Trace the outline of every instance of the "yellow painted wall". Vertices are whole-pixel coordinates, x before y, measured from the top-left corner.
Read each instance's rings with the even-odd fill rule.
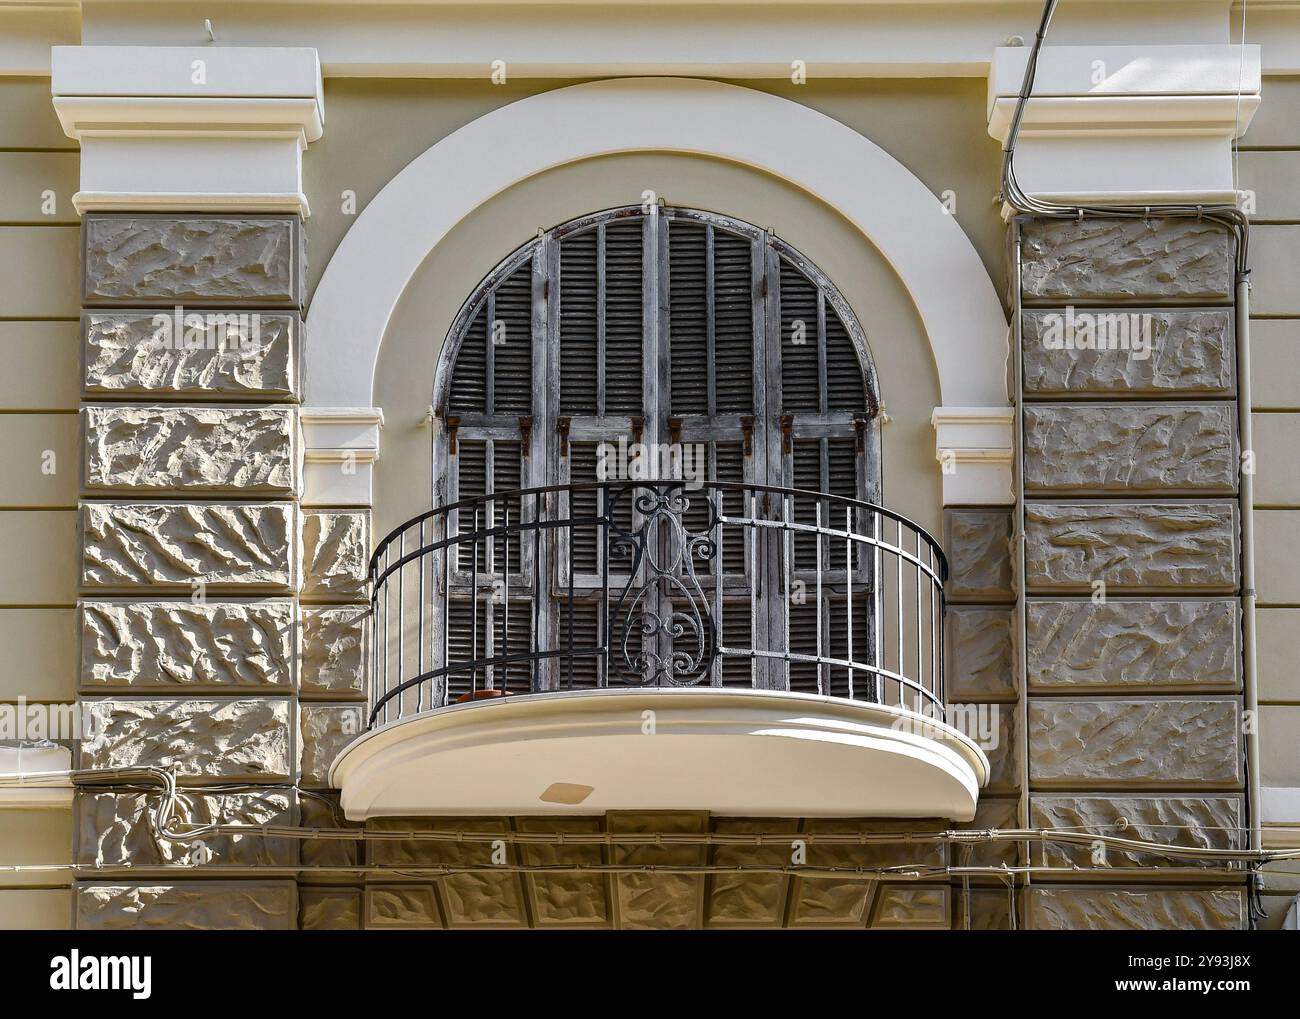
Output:
[[[78,220],[71,200],[79,178],[77,145],[63,134],[50,102],[48,79],[0,77],[0,321],[0,560],[0,700],[72,702],[76,676],[74,614],[77,574],[76,510],[80,470],[77,406],[80,386]],[[72,850],[70,809],[0,810],[0,865],[70,863]],[[0,874],[0,928],[61,928],[70,925],[71,904],[67,871],[32,874]]]

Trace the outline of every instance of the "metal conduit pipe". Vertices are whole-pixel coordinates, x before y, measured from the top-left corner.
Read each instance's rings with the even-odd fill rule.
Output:
[[[1252,396],[1249,318],[1249,273],[1239,273],[1236,283],[1235,322],[1236,343],[1238,423],[1240,449],[1239,492],[1241,523],[1241,585],[1244,705],[1245,716],[1249,723],[1245,727],[1248,809],[1251,849],[1262,849],[1262,781],[1260,761],[1256,629],[1256,585],[1254,528]]]

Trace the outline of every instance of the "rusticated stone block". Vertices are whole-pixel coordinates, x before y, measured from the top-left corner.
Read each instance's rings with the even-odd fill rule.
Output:
[[[253,217],[90,215],[83,220],[84,264],[84,302],[88,304],[221,304],[235,306],[297,306],[302,303],[303,267],[301,228],[297,217]]]
[[[620,929],[693,929],[701,927],[705,886],[703,877],[687,874],[624,873],[614,878],[615,921]],[[607,815],[607,830],[619,833],[667,832],[680,833],[702,833],[708,831],[708,817],[696,813],[646,814],[611,812]],[[705,846],[701,844],[664,846],[615,846],[611,848],[611,863],[635,866],[662,865],[703,865],[708,861]]]
[[[947,929],[949,925],[949,889],[945,887],[925,887],[908,884],[882,884],[878,890],[872,912],[870,927],[874,929]]]
[[[361,926],[362,890],[353,888],[316,888],[307,887],[299,889],[299,930],[358,930]]]
[[[85,488],[96,490],[227,492],[239,494],[292,494],[296,488],[296,422],[291,408],[184,408],[117,406],[82,408]]]
[[[953,896],[953,929],[958,930],[1013,930],[1011,911],[1011,893],[1002,889],[986,889],[975,887],[967,891],[958,889]]]
[[[147,587],[191,589],[195,584],[286,590],[293,583],[293,508],[290,504],[136,503],[83,503],[80,510],[83,545],[82,585],[89,587]]]
[[[1235,489],[1236,465],[1232,406],[1223,403],[1196,405],[1036,404],[1025,407],[1024,457],[1026,489],[1041,492],[1231,492]]]
[[[1236,689],[1240,661],[1238,606],[1234,601],[1111,601],[1096,603],[1085,601],[1027,601],[1029,686],[1039,689],[1131,690],[1136,687],[1155,689]]]
[[[444,927],[433,884],[406,884],[398,885],[368,885],[365,890],[366,927],[379,929],[386,928],[405,928],[424,929]]]
[[[82,700],[89,729],[81,745],[81,766],[87,768],[116,768],[143,765],[175,768],[180,776],[199,778],[291,778],[289,700],[280,698],[144,699],[116,700],[88,698]]]
[[[328,773],[330,767],[340,752],[363,731],[365,724],[365,711],[362,705],[301,704],[300,709],[301,747],[301,785],[305,788],[329,788]]]
[[[363,606],[303,607],[301,611],[301,639],[300,692],[304,697],[323,696],[336,699],[365,696],[366,628],[367,608]]]
[[[1121,830],[1116,826],[1122,817],[1129,823],[1122,829],[1123,837],[1188,847],[1221,850],[1246,848],[1242,833],[1235,831],[1242,824],[1240,796],[1193,797],[1189,796],[1151,797],[1143,796],[1097,797],[1060,794],[1031,796],[1031,827],[1065,828],[1111,835]],[[1210,861],[1128,852],[1103,846],[1107,867],[1210,866]],[[1047,842],[1034,853],[1046,866],[1088,866],[1096,862],[1094,846],[1078,846]]]
[[[980,830],[996,829],[1002,830],[1019,828],[1019,800],[1015,798],[997,798],[981,794],[973,821],[955,825],[959,829]],[[970,866],[1017,866],[1021,842],[999,840],[980,842],[953,848],[953,859],[959,862],[968,861]]]
[[[918,841],[880,842],[859,845],[818,842],[815,836],[822,833],[900,832],[924,831],[928,825],[918,821],[898,822],[852,819],[809,819],[803,829],[812,836],[807,843],[807,864],[808,868],[873,869],[895,866],[941,867],[946,862],[942,843]],[[796,877],[792,880],[789,925],[796,927],[864,927],[870,919],[878,883],[864,876],[846,873],[841,877]]]
[[[1043,219],[1026,221],[1021,232],[1021,287],[1026,300],[1082,303],[1090,301],[1226,301],[1231,297],[1233,277],[1232,244],[1228,231],[1218,224],[1190,219]]]
[[[367,581],[368,549],[368,514],[357,511],[324,511],[320,512],[305,512],[302,516],[303,596],[344,600],[359,598],[364,593]]]
[[[990,768],[989,781],[985,791],[990,794],[1016,792],[1020,785],[1020,764],[1015,707],[1010,703],[949,703],[947,710],[947,720],[979,745],[989,760]]]
[[[1039,786],[1107,787],[1133,785],[1166,788],[1196,783],[1224,787],[1238,786],[1241,781],[1241,731],[1239,702],[1229,699],[1157,699],[1086,701],[1055,699],[1031,699],[1028,710],[1030,781]]]
[[[788,879],[781,873],[762,874],[730,872],[714,873],[709,886],[706,907],[706,925],[712,928],[759,927],[782,927],[786,904]],[[741,819],[719,818],[714,821],[714,831],[721,834],[789,832],[791,843],[741,846],[717,845],[712,849],[712,864],[723,867],[762,866],[780,867],[789,864],[793,840],[798,838],[798,821],[791,819]]]
[[[447,927],[527,927],[524,889],[518,875],[494,868],[492,843],[482,841],[448,842],[425,840],[380,840],[370,844],[371,861],[375,866],[402,869],[443,866],[479,869],[440,878],[437,882],[438,896],[445,910],[444,919]],[[367,823],[371,830],[454,829],[481,832],[505,832],[509,830],[509,820],[498,817],[466,818],[408,818],[378,818]],[[507,846],[507,862],[516,862],[518,849]]]
[[[951,572],[944,592],[951,601],[1001,602],[1014,600],[1010,546],[1012,525],[1010,512],[1003,510],[946,510],[944,514],[945,530],[945,549]]]
[[[1012,609],[954,606],[946,612],[945,652],[947,656],[947,689],[949,700],[956,702],[971,700],[1013,700],[1016,695],[1015,657],[1012,641]]]
[[[322,868],[336,868],[344,870],[358,866],[361,860],[361,842],[328,838],[301,840],[301,854],[303,866],[313,868],[318,872]],[[364,826],[345,819],[336,794],[311,793],[303,792],[299,802],[300,825],[305,828],[360,828]]]
[[[79,679],[83,688],[145,688],[179,686],[270,689],[290,687],[293,679],[293,604],[284,600],[252,603],[165,601],[133,602],[90,601],[79,604],[81,662]]]
[[[1207,591],[1232,591],[1237,585],[1238,572],[1236,507],[1234,503],[1212,502],[1197,504],[1171,502],[1155,504],[1057,504],[1033,503],[1026,505],[1027,583],[1031,589],[1048,590],[1091,591],[1093,581],[1104,581],[1108,592],[1139,591],[1184,591],[1195,588]]]
[[[1091,930],[1125,929],[1134,930],[1187,930],[1191,929],[1234,930],[1244,929],[1246,923],[1244,893],[1236,889],[1130,889],[1099,887],[1051,887],[1036,885],[1029,889],[1028,926],[1032,929],[1072,930],[1078,929]]]
[[[1065,314],[1060,311],[1024,311],[1022,318],[1024,357],[1024,389],[1030,394],[1130,394],[1135,395],[1178,394],[1193,395],[1228,394],[1232,389],[1235,354],[1232,342],[1232,314],[1230,309],[1142,310],[1143,321],[1150,324],[1151,354],[1135,357],[1131,349],[1050,349],[1044,342],[1045,333],[1060,322],[1047,317]],[[1114,314],[1113,309],[1079,309],[1075,314]]]
[[[608,927],[610,920],[610,906],[607,892],[608,880],[603,874],[557,872],[548,874],[532,873],[524,875],[524,883],[531,900],[533,917],[539,927]],[[570,865],[597,867],[604,862],[602,846],[597,845],[569,844],[519,844],[518,851],[521,863],[534,867],[556,867]],[[538,818],[516,818],[514,827],[521,832],[591,833],[602,831],[600,818],[564,817]]]
[[[193,862],[191,842],[160,839],[156,845],[150,830],[149,816],[156,808],[156,800],[141,793],[79,792],[76,798],[77,834],[77,859],[80,864],[101,867],[143,867]],[[175,814],[180,825],[219,823],[292,826],[295,822],[294,799],[288,791],[272,790],[249,792],[207,793],[187,789],[178,799]],[[297,842],[291,838],[270,839],[255,835],[222,835],[203,839],[202,845],[212,852],[208,864],[228,866],[295,866],[298,860]]]
[[[294,881],[188,881],[135,884],[117,883],[81,883],[76,886],[76,928],[84,930],[156,929],[175,930],[291,930],[297,927],[297,889]]]
[[[97,311],[83,313],[84,359],[84,391],[92,396],[153,396],[290,398],[298,392],[298,340],[301,318],[294,312],[203,313],[201,320],[193,320],[177,343],[173,312],[133,311]],[[165,327],[159,315],[173,321]]]

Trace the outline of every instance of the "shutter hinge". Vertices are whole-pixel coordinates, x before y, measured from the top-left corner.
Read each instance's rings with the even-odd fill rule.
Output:
[[[754,415],[741,415],[740,422],[743,435],[743,455],[748,457],[753,455],[753,445]]]
[[[670,438],[670,443],[675,446],[679,446],[681,442],[683,423],[682,417],[669,416],[668,423]]]
[[[561,416],[556,418],[557,432],[559,436],[560,444],[559,452],[561,457],[567,457],[569,453],[569,436],[572,418],[567,416]]]
[[[533,418],[530,416],[521,416],[518,420],[521,436],[521,457],[526,459],[529,455],[531,435],[533,425]]]
[[[792,453],[793,442],[792,435],[794,415],[790,414],[785,414],[780,416],[780,423],[783,439],[783,453],[788,455]]]
[[[630,423],[633,441],[638,444],[642,442],[644,434],[645,421],[643,417],[638,416],[630,417]]]
[[[460,422],[460,416],[447,416],[444,421],[447,433],[449,455],[453,456],[457,455],[457,434]]]

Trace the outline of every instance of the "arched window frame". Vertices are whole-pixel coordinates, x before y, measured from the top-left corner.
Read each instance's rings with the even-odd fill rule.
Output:
[[[437,363],[433,396],[434,430],[433,504],[440,505],[452,501],[453,490],[446,488],[450,431],[465,435],[465,421],[450,422],[448,409],[455,366],[469,327],[500,285],[531,259],[534,310],[532,328],[533,409],[528,448],[530,486],[561,482],[556,461],[558,404],[559,305],[558,266],[559,244],[564,238],[594,227],[645,214],[642,206],[626,206],[594,213],[560,225],[521,245],[490,272],[462,305],[451,325]],[[822,296],[844,328],[856,354],[863,382],[865,403],[860,498],[875,503],[881,499],[878,379],[865,334],[841,291],[810,259],[771,232],[728,216],[699,210],[651,205],[649,215],[663,227],[674,219],[702,223],[753,239],[763,252],[761,279],[765,303],[760,317],[757,307],[755,329],[767,336],[769,322],[780,322],[779,289],[772,286],[782,258],[797,269]],[[847,427],[843,416],[820,421],[818,416],[794,415],[792,438],[824,434],[827,424]],[[666,304],[646,302],[646,336],[659,335],[658,344],[665,347]],[[646,408],[646,441],[665,441],[670,436],[658,437],[664,415]],[[667,278],[665,245],[647,253],[647,265],[656,264],[655,281]],[[790,474],[773,451],[765,451],[766,477]],[[772,404],[781,396],[771,392],[770,375],[754,380]],[[666,401],[671,389],[660,381],[646,397]],[[498,435],[501,423],[473,422],[468,427]],[[604,421],[609,425],[632,424],[615,418]],[[646,289],[658,299],[657,285]],[[819,324],[819,342],[825,333]]]
[[[571,478],[572,448],[624,436],[647,443],[708,442],[711,481],[717,443],[744,447],[743,482],[829,491],[831,443],[854,448],[854,492],[839,492],[870,503],[880,503],[879,397],[875,370],[863,331],[840,291],[807,257],[768,231],[721,214],[652,205],[623,207],[590,214],[542,233],[513,252],[486,276],[457,313],[439,358],[434,388],[433,505],[447,505],[460,499],[457,451],[465,442],[482,443],[484,488],[506,491],[496,451],[519,449],[519,488],[569,484]],[[750,240],[751,252],[755,406],[750,427],[745,429],[742,415],[713,413],[670,418],[671,366],[661,355],[671,352],[671,279],[668,238],[672,223],[698,224]],[[560,261],[564,239],[631,220],[642,222],[642,414],[562,414],[560,348],[563,284]],[[493,304],[502,286],[530,263],[531,415],[451,414],[453,374],[471,327],[486,310],[485,359],[494,359]],[[817,411],[783,415],[782,268],[798,273],[816,292],[819,406]],[[733,599],[753,605],[742,643],[772,647],[807,639],[806,627],[794,632],[780,600],[755,598],[757,590],[774,590],[815,571],[795,569],[792,577],[778,578],[775,565],[752,558],[747,548],[741,573],[715,586],[715,600]],[[533,583],[536,557],[547,563],[557,600],[528,609],[539,614],[538,626],[555,641],[564,624],[557,595],[571,585],[590,591],[596,584],[595,574],[570,568],[577,559],[561,531],[536,548],[523,541],[510,553],[508,589],[523,590]],[[862,412],[835,411],[826,405],[829,386],[826,357],[827,320],[833,314],[852,345],[863,386]],[[743,659],[719,660],[714,683],[784,687],[774,666],[766,682],[760,664],[752,677]],[[818,442],[818,484],[806,484],[807,454],[801,478],[794,452]],[[500,565],[491,559],[473,565],[479,578],[501,576]],[[565,492],[557,492],[552,511],[564,516],[577,515]],[[823,549],[823,579],[833,586],[835,575],[829,549]],[[452,566],[449,583],[464,585],[468,575]],[[528,521],[531,511],[527,500],[518,507],[518,519]],[[805,522],[813,523],[813,500],[802,505]],[[746,675],[728,678],[721,670],[739,665]],[[603,386],[607,375],[598,364],[596,385]],[[492,372],[486,372],[485,392],[492,392]],[[863,619],[864,640],[875,622]],[[783,508],[773,505],[764,511],[779,517]],[[865,579],[867,566],[859,564],[858,580]],[[829,681],[813,678],[812,691]],[[451,619],[443,631],[456,631]]]

